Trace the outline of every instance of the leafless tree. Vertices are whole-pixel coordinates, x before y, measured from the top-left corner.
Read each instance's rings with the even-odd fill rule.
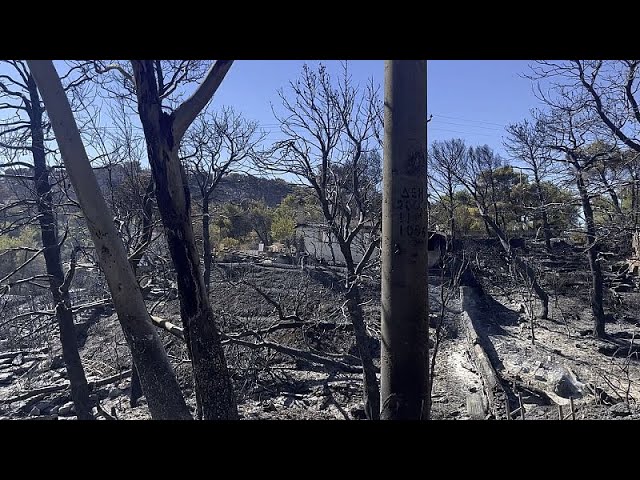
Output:
[[[170,255],[176,271],[182,318],[189,355],[192,361],[199,418],[214,419],[237,419],[237,408],[222,347],[201,272],[191,221],[191,200],[186,173],[179,156],[180,147],[185,133],[196,118],[207,106],[231,66],[232,61],[220,60],[213,63],[196,60],[133,60],[129,61],[94,61],[83,64],[86,72],[94,77],[101,86],[101,92],[112,98],[121,99],[125,105],[139,115],[147,146],[147,156],[151,167],[156,189],[156,200],[163,224]],[[188,96],[190,88],[194,91]]]
[[[223,178],[241,168],[246,168],[256,146],[265,136],[258,132],[258,123],[245,119],[231,108],[227,107],[216,113],[204,111],[200,114],[186,134],[183,142],[181,155],[186,164],[187,171],[198,186],[200,207],[202,214],[204,277],[205,286],[208,292],[210,286],[212,255],[212,249],[210,231],[210,205],[215,189]]]
[[[511,124],[506,127],[507,135],[504,145],[510,155],[515,159],[527,165],[519,168],[532,173],[535,192],[542,220],[542,227],[547,251],[551,252],[551,231],[548,220],[547,203],[542,185],[542,181],[546,178],[552,165],[550,152],[545,144],[544,129],[544,124],[540,122],[531,123],[526,119],[521,122]]]
[[[591,298],[591,306],[594,319],[594,337],[605,337],[605,324],[603,304],[603,278],[599,255],[599,242],[601,238],[598,234],[592,202],[593,193],[590,189],[589,172],[594,170],[601,161],[615,152],[615,145],[598,144],[597,140],[606,135],[588,110],[581,94],[567,93],[560,100],[555,102],[550,112],[538,116],[539,120],[545,123],[546,134],[545,139],[547,147],[558,153],[554,160],[565,165],[572,173],[582,206],[585,223],[584,230],[587,242],[586,253],[588,257],[592,277]]]
[[[640,155],[640,111],[638,100],[639,72],[640,60],[571,60],[567,61],[539,61],[531,66],[530,78],[538,81],[538,97],[551,106],[568,97],[570,91],[580,96],[581,107],[600,121],[600,127],[609,131],[612,137],[632,152]],[[630,171],[629,184],[631,188],[633,209],[632,215],[633,225],[637,229],[638,210],[637,189],[637,175]],[[633,170],[637,157],[627,155],[627,162]],[[612,198],[613,205],[616,210],[616,199]],[[599,163],[606,169],[606,165]],[[606,182],[607,178],[600,178]]]
[[[470,147],[459,169],[455,172],[455,176],[471,196],[487,228],[498,237],[501,245],[507,256],[508,261],[513,264],[517,272],[525,278],[531,285],[542,304],[542,309],[539,315],[543,319],[548,317],[548,306],[549,300],[548,295],[536,279],[535,271],[513,250],[506,231],[496,220],[499,212],[494,191],[490,186],[494,175],[486,170],[492,170],[494,165],[498,165],[502,162],[495,158],[496,155],[490,147],[485,145],[477,148]],[[490,215],[488,204],[494,206],[494,215]]]
[[[69,291],[74,272],[73,267],[64,273],[61,256],[61,246],[65,238],[60,238],[58,222],[55,207],[50,165],[47,160],[48,143],[51,139],[47,118],[36,83],[25,61],[17,60],[1,61],[9,73],[0,75],[0,110],[7,115],[0,129],[0,146],[10,153],[15,153],[14,159],[1,166],[8,167],[22,167],[26,169],[24,179],[31,183],[30,191],[37,210],[37,218],[40,230],[49,288],[53,299],[61,340],[63,355],[70,382],[72,396],[79,419],[93,419],[92,408],[86,378],[77,347],[76,334]],[[67,75],[74,73],[72,69]]]
[[[347,311],[354,328],[355,338],[363,368],[365,410],[368,418],[378,419],[380,409],[380,395],[363,312],[358,278],[370,260],[379,242],[379,230],[381,218],[381,202],[380,193],[381,169],[378,143],[380,128],[379,102],[377,89],[371,84],[364,90],[352,84],[346,65],[340,80],[334,83],[323,65],[315,70],[305,64],[300,79],[290,82],[288,92],[282,90],[278,93],[282,101],[283,114],[275,114],[285,139],[276,143],[271,153],[261,160],[262,167],[271,171],[295,175],[304,184],[310,186],[322,210],[325,223],[346,262]],[[359,262],[354,261],[353,242],[360,235],[369,239],[367,249]]]
[[[538,93],[541,98],[551,105],[554,101],[554,97],[562,97],[572,90],[579,95],[584,108],[598,117],[604,126],[619,140],[634,152],[640,152],[640,141],[638,137],[640,130],[640,109],[638,105],[637,90],[640,79],[638,71],[640,60],[572,60],[568,61],[538,61],[532,68],[531,78],[538,80],[545,79],[552,83],[548,92],[542,91],[542,83],[539,83]]]
[[[115,307],[148,403],[152,417],[160,419],[191,419],[190,415],[167,355],[157,334],[153,327],[138,285],[129,262],[122,242],[115,228],[112,217],[101,193],[89,161],[69,103],[52,62],[29,60],[28,64],[47,108],[61,153],[79,202],[85,215],[102,269],[108,282]]]
[[[454,173],[455,171],[460,169],[460,165],[466,153],[467,147],[462,139],[453,139],[445,141],[434,141],[431,146],[428,157],[429,165],[429,179],[433,187],[433,190],[444,203],[447,209],[450,235],[449,241],[451,246],[450,251],[455,244],[456,232],[455,213],[456,205],[455,194],[459,186],[459,183]]]

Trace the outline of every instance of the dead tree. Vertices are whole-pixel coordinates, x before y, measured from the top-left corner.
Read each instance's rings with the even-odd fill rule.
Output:
[[[512,157],[528,165],[520,169],[530,171],[533,175],[533,184],[538,203],[538,207],[541,217],[546,250],[551,253],[551,231],[548,218],[547,204],[542,183],[548,173],[551,163],[550,153],[544,142],[544,125],[539,122],[531,123],[526,119],[522,122],[511,124],[506,127],[507,137],[504,143],[505,147]]]
[[[276,116],[285,139],[276,143],[271,152],[266,153],[259,163],[262,168],[275,172],[292,174],[311,190],[322,210],[325,226],[330,232],[345,260],[347,274],[345,279],[348,316],[353,325],[356,343],[363,368],[363,391],[366,415],[371,419],[379,419],[380,395],[363,312],[359,276],[367,265],[379,244],[379,232],[381,217],[381,197],[380,193],[381,169],[378,138],[381,125],[377,91],[371,84],[364,92],[353,85],[346,69],[338,82],[333,82],[323,65],[315,71],[305,64],[301,77],[289,84],[290,96],[283,90],[279,91],[284,113]],[[359,235],[367,239],[367,250],[358,262],[354,256],[353,242]]]
[[[545,140],[549,148],[560,154],[554,160],[569,168],[572,174],[582,206],[585,222],[584,231],[587,243],[585,252],[588,258],[592,278],[591,295],[591,307],[594,320],[593,336],[600,338],[605,337],[605,323],[603,301],[603,276],[599,256],[599,239],[592,202],[593,193],[590,189],[589,173],[595,169],[597,164],[612,153],[616,147],[602,148],[594,148],[594,142],[602,133],[580,99],[568,94],[562,102],[557,102],[552,110],[545,115],[540,115],[540,120],[546,123],[547,136]]]
[[[130,82],[134,87],[137,100],[137,108],[143,128],[147,145],[147,152],[156,186],[156,198],[163,223],[170,253],[177,275],[182,319],[189,352],[192,360],[198,405],[204,419],[237,419],[237,407],[223,350],[201,271],[191,223],[191,200],[185,172],[180,160],[179,151],[182,140],[188,128],[210,101],[231,66],[232,61],[217,61],[211,66],[204,79],[191,96],[175,108],[171,114],[164,111],[162,103],[167,94],[167,90],[162,62],[149,60],[131,60],[133,71]]]
[[[18,60],[1,61],[12,71],[14,75],[0,75],[0,109],[15,112],[15,118],[5,123],[0,133],[0,146],[11,151],[22,154],[18,163],[11,162],[2,166],[23,166],[29,170],[28,178],[32,183],[33,200],[36,206],[49,287],[54,304],[64,359],[70,383],[72,397],[79,419],[93,419],[91,402],[86,378],[79,354],[76,339],[76,332],[69,291],[74,272],[72,267],[65,273],[62,266],[61,253],[61,246],[64,239],[60,239],[50,176],[50,168],[47,161],[47,142],[45,110],[35,81],[26,63]]]
[[[185,136],[182,147],[182,157],[191,179],[195,181],[198,188],[200,206],[202,214],[204,277],[205,286],[208,292],[210,285],[212,258],[212,250],[210,230],[210,205],[215,189],[223,178],[241,168],[248,168],[247,163],[257,143],[265,137],[258,134],[256,122],[246,120],[231,108],[225,108],[217,113],[203,112],[196,120]]]
[[[115,307],[147,400],[152,417],[158,419],[192,419],[165,350],[151,322],[139,287],[127,258],[124,246],[115,228],[112,217],[102,195],[90,164],[71,109],[52,61],[28,60],[28,65],[42,95],[61,154],[88,225],[102,269],[107,279]]]
[[[101,87],[101,91],[111,97],[121,98],[138,113],[146,140],[147,154],[156,187],[156,200],[162,221],[170,255],[177,275],[182,320],[193,370],[199,418],[214,419],[237,419],[237,407],[220,337],[203,279],[191,221],[191,198],[186,175],[179,153],[184,135],[197,116],[208,104],[231,66],[232,61],[224,60],[215,61],[207,70],[208,62],[192,60],[133,60],[129,61],[93,61],[87,71],[94,75]],[[183,90],[189,84],[198,84],[192,94],[184,101],[179,101]]]
[[[566,98],[567,92],[572,91],[580,98],[581,108],[588,112],[590,117],[599,121],[599,127],[609,132],[614,139],[636,154],[640,154],[640,142],[637,138],[637,132],[640,127],[640,109],[638,101],[638,93],[640,60],[571,60],[567,61],[538,61],[531,69],[530,79],[539,80],[552,80],[552,87],[548,93],[538,87],[538,97],[551,106]],[[635,230],[637,226],[638,212],[639,207],[637,198],[633,198],[632,222]],[[630,182],[633,196],[638,192],[637,176],[632,174]],[[611,198],[615,208],[616,200]]]
[[[436,194],[446,206],[447,211],[450,236],[448,239],[449,246],[448,250],[453,251],[456,237],[456,229],[455,212],[457,204],[455,194],[460,184],[453,173],[458,170],[466,152],[466,147],[462,139],[453,139],[445,141],[434,141],[431,145],[428,156],[429,174],[429,180]]]
[[[470,147],[459,169],[455,172],[455,176],[471,196],[478,210],[479,214],[484,221],[487,228],[496,235],[510,263],[512,263],[518,273],[527,279],[541,302],[542,307],[539,317],[543,319],[548,317],[549,297],[537,280],[534,270],[521,258],[517,254],[512,247],[506,232],[495,220],[498,216],[496,196],[487,187],[487,178],[492,178],[493,174],[485,171],[488,165],[495,165],[500,163],[498,159],[486,158],[496,156],[492,149],[486,145],[478,148]],[[489,200],[494,207],[494,217],[490,214],[487,204]]]

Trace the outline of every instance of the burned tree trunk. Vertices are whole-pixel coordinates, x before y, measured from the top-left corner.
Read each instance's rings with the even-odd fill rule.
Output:
[[[102,269],[105,275],[125,338],[131,350],[132,357],[139,375],[152,418],[157,419],[192,419],[165,350],[151,321],[123,244],[113,222],[113,217],[106,204],[89,161],[67,98],[52,61],[28,60],[29,66],[44,100],[65,166],[86,219]]]
[[[544,238],[545,240],[545,247],[548,252],[551,252],[551,234],[549,225],[547,212],[544,208],[541,213]]]
[[[367,333],[363,314],[361,297],[359,288],[355,281],[353,273],[349,271],[349,277],[354,279],[350,282],[351,286],[347,294],[347,310],[349,314],[349,318],[353,326],[354,334],[359,356],[363,366],[363,396],[365,411],[367,418],[375,420],[379,419],[380,415],[380,394],[376,374],[376,370],[370,348],[370,338]]]
[[[548,295],[540,285],[532,268],[512,250],[511,246],[507,237],[502,229],[486,213],[481,203],[476,199],[476,205],[482,218],[484,219],[485,225],[493,231],[499,239],[500,243],[508,257],[513,263],[518,271],[527,281],[531,286],[541,302],[542,306],[542,310],[538,316],[542,319],[548,318],[549,304],[549,299]]]
[[[210,233],[209,228],[210,224],[209,203],[209,196],[205,195],[202,200],[202,211],[203,209],[202,218],[203,240],[204,275],[204,280],[206,291],[208,292],[210,288],[211,271],[212,261],[212,251]]]
[[[545,247],[548,252],[551,252],[551,232],[548,219],[547,208],[546,208],[544,195],[541,184],[538,170],[534,162],[534,180],[535,188],[541,210],[542,224],[543,231],[545,242]]]
[[[164,227],[170,254],[177,274],[181,316],[188,348],[192,361],[198,404],[205,419],[236,419],[238,415],[230,376],[227,367],[221,342],[201,272],[190,216],[190,193],[185,180],[185,174],[178,155],[179,144],[174,143],[174,117],[162,111],[152,61],[132,61],[137,91],[138,109],[146,140],[148,156],[156,186],[156,198]]]
[[[69,294],[69,282],[65,282],[65,276],[63,272],[57,231],[56,218],[53,211],[51,188],[44,147],[43,114],[39,95],[35,81],[30,75],[28,85],[31,103],[30,116],[35,188],[37,197],[36,202],[39,215],[39,222],[47,274],[49,275],[49,287],[53,299],[60,336],[63,357],[70,383],[71,393],[78,419],[83,420],[93,419],[92,409],[87,382],[78,349],[76,332]]]
[[[593,335],[598,338],[603,338],[605,335],[605,326],[603,302],[603,278],[600,263],[598,260],[598,254],[599,248],[597,244],[597,240],[595,223],[593,211],[585,182],[583,176],[585,171],[574,163],[576,178],[576,183],[580,196],[584,214],[586,227],[585,232],[588,245],[587,254],[590,267],[592,280],[591,295],[591,307],[594,320],[594,326]]]

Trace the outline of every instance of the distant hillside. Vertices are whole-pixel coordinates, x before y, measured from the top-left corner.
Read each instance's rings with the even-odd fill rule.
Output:
[[[213,197],[213,203],[219,203],[231,202],[235,203],[248,199],[252,200],[263,201],[270,207],[274,207],[280,204],[283,198],[294,192],[294,186],[281,179],[268,179],[249,175],[231,174],[224,178],[217,187]],[[197,198],[197,188],[192,187],[191,190],[193,198]]]
[[[294,186],[281,179],[267,179],[250,175],[230,174],[221,181],[216,190],[213,197],[213,203],[221,203],[230,202],[237,203],[243,200],[251,200],[264,201],[268,206],[273,207],[279,205],[283,198],[294,191]],[[30,196],[30,182],[0,176],[0,204],[7,204],[16,199]],[[126,178],[124,168],[116,166],[109,171],[103,168],[94,170],[103,195],[108,199],[109,186],[110,182],[117,188]],[[194,181],[190,181],[191,197],[198,200],[199,196],[198,188]],[[58,189],[54,187],[54,191]]]

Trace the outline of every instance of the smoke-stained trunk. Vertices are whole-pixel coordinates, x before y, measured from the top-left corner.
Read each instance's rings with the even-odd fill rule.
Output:
[[[366,330],[362,305],[361,295],[355,273],[355,264],[352,257],[350,245],[340,242],[340,248],[346,262],[348,276],[347,281],[348,292],[347,293],[347,311],[353,327],[356,344],[361,362],[363,366],[363,397],[366,415],[368,419],[377,420],[380,418],[380,392],[376,374],[376,370],[370,350],[370,338]]]
[[[49,288],[53,299],[60,336],[63,357],[70,383],[71,393],[78,419],[83,420],[93,419],[92,410],[88,386],[78,349],[76,332],[69,294],[68,287],[61,288],[64,282],[64,275],[62,265],[56,225],[56,220],[53,210],[51,188],[44,146],[44,136],[42,120],[43,113],[36,84],[32,77],[28,77],[29,82],[28,87],[31,101],[30,118],[31,122],[30,127],[32,142],[32,151],[34,166],[34,178],[37,197],[36,202],[39,215],[39,222],[47,274],[49,275]]]
[[[551,252],[551,233],[549,224],[548,219],[547,209],[545,203],[544,193],[541,184],[538,169],[534,167],[534,180],[536,193],[541,211],[543,231],[545,242],[545,247],[548,252]]]
[[[593,335],[598,338],[605,337],[605,325],[603,301],[603,278],[600,263],[598,260],[598,254],[599,248],[596,242],[596,230],[594,216],[587,188],[583,178],[584,172],[580,167],[574,164],[576,171],[576,183],[580,196],[584,214],[586,227],[585,231],[588,244],[587,256],[588,256],[592,279],[591,298],[591,307],[594,320],[594,326]]]
[[[215,323],[200,267],[199,257],[195,244],[190,215],[190,193],[185,181],[186,177],[178,155],[179,145],[174,145],[173,118],[162,111],[152,61],[132,61],[137,91],[138,109],[146,140],[148,156],[156,186],[156,198],[164,227],[170,254],[177,274],[181,316],[188,348],[191,357],[197,397],[205,419],[236,419],[238,415],[232,385],[219,335]]]
[[[204,271],[204,280],[205,286],[207,293],[210,289],[210,283],[212,260],[212,252],[210,232],[209,195],[204,195],[202,202],[202,211],[203,247]]]
[[[68,101],[54,66],[50,60],[28,60],[29,67],[37,83],[47,109],[62,157],[87,223],[101,267],[105,275],[125,338],[131,350],[132,357],[137,369],[152,418],[157,419],[192,419],[190,415],[167,355],[146,309],[139,286],[127,257],[126,250],[113,222],[113,216],[108,208],[90,164]]]

